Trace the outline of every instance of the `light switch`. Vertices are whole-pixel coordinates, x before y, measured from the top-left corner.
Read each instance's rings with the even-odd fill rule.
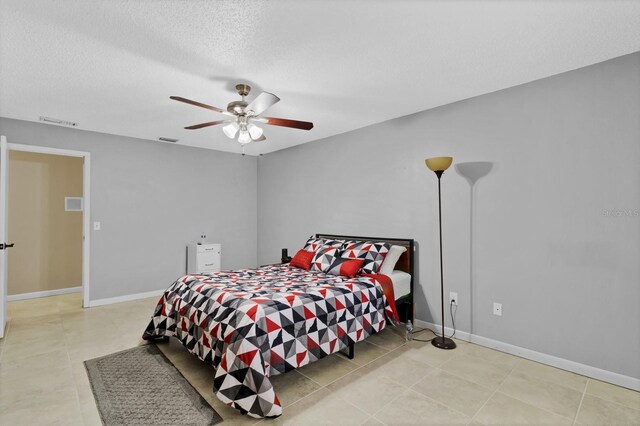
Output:
[[[101,222],[94,222],[93,224],[93,228],[96,232],[97,231],[101,230]]]

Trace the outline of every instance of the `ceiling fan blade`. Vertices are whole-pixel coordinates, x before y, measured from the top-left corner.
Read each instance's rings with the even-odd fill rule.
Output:
[[[266,140],[266,138],[263,133],[263,136],[262,134],[259,138],[255,139],[252,139],[253,142],[261,142]]]
[[[186,103],[192,105],[207,109],[218,112],[223,113],[229,113],[226,111],[214,106],[212,106],[195,101],[181,97],[177,96],[170,96],[170,99]]]
[[[217,121],[207,122],[190,126],[183,128],[186,129],[191,130],[198,129],[206,127],[213,126],[224,123],[224,122],[228,120],[219,120]]]
[[[245,109],[245,111],[252,111],[254,115],[258,115],[265,111],[280,100],[280,98],[273,94],[268,92],[261,92]]]
[[[314,126],[312,122],[307,122],[288,119],[269,117],[261,117],[267,121],[263,121],[266,124],[293,128],[307,130],[311,130]]]

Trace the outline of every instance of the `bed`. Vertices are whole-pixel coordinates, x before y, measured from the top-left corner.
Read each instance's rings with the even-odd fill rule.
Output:
[[[407,248],[395,265],[398,271],[409,275],[407,292],[407,275],[391,280],[386,276],[374,274],[352,278],[295,268],[285,264],[268,265],[260,268],[226,271],[205,275],[187,275],[175,281],[161,296],[143,338],[151,340],[175,336],[191,353],[216,368],[212,390],[221,401],[253,417],[278,417],[283,410],[269,378],[303,366],[337,352],[347,350],[348,356],[354,357],[354,344],[380,331],[398,316],[393,310],[394,298],[400,315],[406,320],[412,318],[413,278],[413,240],[354,237],[317,233],[319,239],[384,242]],[[389,284],[398,286],[401,297],[387,297]]]
[[[319,238],[359,241],[364,241],[385,242],[389,244],[403,247],[407,250],[400,257],[395,265],[393,273],[389,275],[392,280],[396,299],[396,304],[401,321],[406,323],[408,321],[415,322],[414,299],[414,290],[415,272],[414,268],[415,242],[413,239],[384,238],[374,237],[350,236],[330,234],[315,234]]]

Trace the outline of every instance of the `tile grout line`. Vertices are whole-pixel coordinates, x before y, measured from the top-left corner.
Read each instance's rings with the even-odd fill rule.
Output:
[[[471,422],[475,421],[477,416],[491,399],[493,398],[498,391],[497,388],[496,388],[490,396],[482,405],[471,418]]]
[[[489,391],[495,391],[483,384],[478,383],[465,377],[460,375],[456,372],[454,372],[442,369],[440,365],[437,367],[433,366],[431,367],[437,369],[446,374],[452,375],[453,376],[457,378],[473,384],[483,388]],[[507,374],[503,380],[497,385],[496,389],[499,387],[508,376],[510,374]]]
[[[450,406],[443,402],[437,400],[427,395],[423,394],[417,390],[412,387],[408,389],[419,395],[428,399],[429,400],[434,402],[435,404],[440,405],[446,408],[467,418],[469,418],[469,422],[472,422],[473,420],[472,416],[470,416]]]
[[[493,398],[496,393],[500,393],[505,396],[528,405],[537,409],[553,415],[561,417],[568,420],[572,420],[570,418],[533,404],[533,403],[523,400],[515,396],[509,395],[501,391],[500,392],[500,387],[515,370],[515,365],[509,373],[502,381],[488,400],[483,405],[478,411],[479,412],[490,399]],[[585,386],[585,392],[586,390],[586,384]],[[576,411],[576,417],[578,412]],[[475,420],[475,414],[473,418]]]
[[[640,412],[640,408],[631,407],[630,405],[623,403],[604,398],[604,397],[597,395],[593,394],[589,394],[590,397],[595,398],[607,403],[613,404],[617,406],[629,409]],[[585,390],[585,397],[586,395],[587,394]],[[635,393],[636,391],[631,390]],[[588,379],[591,380],[593,379]],[[627,388],[622,388],[625,389]]]
[[[320,388],[324,387],[323,385],[314,380],[310,377],[301,372],[296,370],[292,370],[292,371],[296,371],[301,375],[319,386],[320,386]],[[344,377],[345,376],[340,376],[340,378]],[[294,403],[296,402],[298,401],[294,401]],[[347,374],[349,374],[348,372]],[[302,399],[301,397],[300,399]]]
[[[585,383],[581,399],[573,421],[572,425],[576,425],[578,416],[581,409],[589,382],[590,379],[587,379],[586,383]]]
[[[510,398],[523,403],[530,406],[542,411],[561,417],[568,420],[571,420],[571,418],[554,412],[549,410],[545,408],[540,407],[531,402],[527,401],[524,400],[516,396],[510,395],[497,389],[497,393],[498,392]]]
[[[365,425],[369,420],[373,419],[381,424],[385,426],[389,426],[387,424],[377,418],[373,415],[371,415],[363,422],[359,425],[361,426]]]
[[[328,386],[349,375],[369,365],[379,359],[389,354],[399,348],[405,344],[400,345],[396,348],[389,350],[383,347],[373,344],[388,351],[387,352],[362,365],[360,365],[348,359],[344,359],[357,366],[355,369],[339,377],[323,386],[322,385],[303,373],[297,370],[296,371],[304,377],[319,385],[321,387],[314,391],[293,402],[286,407],[288,407],[301,401],[319,391],[322,389],[325,389],[333,395],[333,391],[329,390]],[[367,419],[374,416],[374,414],[370,414],[364,411],[346,399],[345,401],[360,411],[368,415]],[[402,384],[397,382],[394,380],[395,383]],[[406,387],[406,389],[410,389],[410,387]],[[339,354],[340,352],[335,353]]]
[[[564,384],[551,380],[546,378],[540,377],[532,373],[528,373],[523,371],[522,374],[529,376],[546,383],[562,387],[565,389],[571,390],[577,392],[584,392],[585,388],[581,391],[573,387],[564,385]],[[549,368],[572,374],[576,376],[586,378],[584,387],[590,379],[589,377],[579,374],[575,373],[556,367],[550,366],[526,359],[522,358],[519,364],[517,364],[513,371],[517,369],[518,365],[527,361],[542,365]]]
[[[355,369],[335,379],[323,386],[326,387],[347,376],[348,375],[353,373],[369,365],[379,359],[393,352],[393,350],[388,350],[387,352],[373,359],[365,364],[361,365],[356,363],[351,360],[342,358],[347,361],[348,361],[356,366]],[[299,371],[298,373],[320,385],[320,384],[316,382],[312,379]],[[333,354],[340,354],[340,352],[337,352]],[[385,349],[387,348],[382,348]]]
[[[551,411],[547,409],[537,406],[530,402],[524,401],[514,396],[509,395],[501,391],[498,390],[496,391],[507,397],[523,403],[538,410],[560,417],[564,419],[572,421],[571,420],[571,418]]]
[[[554,412],[545,408],[540,407],[528,401],[526,401],[516,396],[506,394],[505,392],[500,391],[500,393],[508,397],[516,400],[538,409],[561,417],[570,420],[571,418]],[[498,387],[498,392],[501,385],[506,381],[509,376],[512,376],[513,372],[516,370],[517,364],[516,364]],[[538,378],[540,381],[557,385],[567,389],[575,391],[575,389],[572,389],[547,380]],[[574,419],[577,415],[577,410],[574,416]],[[586,383],[585,385],[585,391],[586,389]]]
[[[76,401],[78,406],[80,417],[84,423],[85,420],[85,416],[83,411],[77,382],[73,367],[73,363],[71,360],[68,344],[70,343],[65,339],[66,335],[64,332],[63,320],[62,316],[64,312],[61,312],[60,307],[56,299],[56,307],[58,311],[58,315],[60,322],[60,328],[62,329],[65,352],[67,355],[67,357],[71,371],[73,382],[74,380],[74,388],[76,396]]]
[[[322,390],[323,388],[331,393],[332,392],[325,388],[327,387],[321,387],[317,389],[302,397],[288,405],[286,407],[290,407],[309,397]],[[283,412],[285,407],[285,406],[282,406]]]
[[[67,357],[71,371],[73,382],[74,380],[74,389],[76,397],[76,401],[78,406],[80,417],[84,423],[85,417],[82,409],[82,405],[78,388],[78,383],[77,383],[69,351],[68,344],[66,340],[63,335],[65,352],[67,355]],[[60,326],[63,330],[62,320],[62,316],[59,312],[60,322]]]
[[[466,417],[471,419],[471,417],[441,402],[422,394],[412,387],[415,385],[407,386],[393,378],[389,378],[395,383],[404,387],[406,389],[402,392],[411,391],[432,401],[437,404],[442,406]],[[394,352],[407,345],[408,342],[405,342],[392,349],[388,349],[386,353],[376,358],[333,381],[326,385],[325,388],[342,378],[359,370],[373,363],[379,359]],[[370,415],[369,418],[374,418],[384,424],[387,425],[376,417],[375,416],[383,409],[381,408],[374,413]],[[435,370],[440,368],[431,364],[424,362],[419,362]],[[392,403],[400,399],[400,394],[397,397],[393,399],[391,403]],[[384,347],[371,343],[375,346],[385,349]],[[384,406],[390,405],[388,403]],[[425,378],[429,375],[428,373]],[[463,378],[461,379],[468,380]],[[355,405],[351,403],[351,405]],[[442,371],[447,372],[443,370]]]
[[[495,395],[500,387],[513,371],[515,369],[515,365],[501,382],[500,382],[496,388],[490,396],[476,412],[472,417],[471,422],[473,422],[476,418],[476,417],[486,405]]]
[[[519,398],[514,396],[509,395],[503,392],[499,392],[504,395],[511,398],[524,403],[538,409],[566,419],[571,420],[571,418],[554,412],[550,410],[540,407],[532,403]],[[559,384],[554,382],[539,378],[537,379],[543,382],[549,383],[560,386],[566,389],[572,390],[577,392],[576,390]],[[509,374],[505,379],[505,380],[515,372],[517,364],[516,364]],[[586,382],[585,384],[585,388],[583,392],[586,392]],[[576,417],[579,410],[579,407],[575,415]],[[503,381],[499,387],[505,382]],[[584,398],[584,393],[583,396]],[[582,397],[581,400],[582,402]]]
[[[389,405],[393,404],[401,398],[402,394],[404,394],[407,390],[411,390],[411,388],[406,388],[398,395],[389,402],[378,409],[375,413],[370,415],[370,417],[372,417],[379,421],[383,424],[385,425],[387,424],[376,417],[375,416],[382,411],[383,408]]]
[[[321,387],[326,387],[343,378],[350,374],[351,374],[359,370],[366,365],[368,365],[368,363],[364,365],[360,365],[347,358],[344,358],[345,354],[341,354],[343,355],[342,359],[354,365],[355,367],[354,369],[338,377],[325,385],[323,385],[317,382],[310,377],[303,373],[297,369],[293,370],[300,374],[306,378],[317,384]],[[336,352],[333,354],[328,355],[334,355],[334,354],[339,356],[342,352]]]
[[[350,405],[356,409],[357,410],[365,414],[366,418],[365,417],[365,421],[371,417],[374,417],[368,413],[354,404],[349,401],[350,400],[344,399],[343,400],[344,402]]]
[[[332,394],[334,393],[326,387],[345,377],[350,374],[355,372],[374,361],[381,357],[377,357],[369,363],[362,365],[357,364],[351,360],[343,358],[345,360],[355,365],[356,367],[355,369],[341,376],[330,382],[325,385],[322,385],[314,380],[310,377],[301,372],[296,369],[295,371],[300,374],[304,377],[310,380],[320,386],[319,388],[293,402],[286,407],[288,407],[297,403],[316,393],[323,389],[325,389]],[[354,406],[356,408],[361,411],[363,411],[359,408]],[[337,352],[333,354],[340,354],[340,352]],[[387,354],[381,355],[383,356]]]

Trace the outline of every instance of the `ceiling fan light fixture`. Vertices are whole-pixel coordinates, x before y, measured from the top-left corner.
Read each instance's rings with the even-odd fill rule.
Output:
[[[251,139],[256,140],[254,139],[259,139],[263,134],[263,129],[251,123],[247,125],[247,129],[250,135]]]
[[[241,130],[238,138],[238,142],[242,144],[246,144],[250,142],[252,140],[248,131],[244,130]]]
[[[270,92],[262,92],[249,103],[245,99],[251,89],[248,84],[237,84],[236,89],[241,98],[228,104],[226,110],[189,99],[178,96],[170,96],[170,99],[223,114],[232,118],[225,120],[216,120],[185,127],[186,130],[195,130],[218,125],[222,125],[223,132],[228,138],[235,140],[243,146],[251,142],[261,142],[266,140],[262,128],[250,122],[254,121],[264,124],[306,130],[313,129],[313,123],[289,119],[269,117],[261,117],[261,114],[281,99]]]
[[[239,129],[239,125],[235,122],[232,122],[222,127],[224,134],[231,139],[234,139]]]

